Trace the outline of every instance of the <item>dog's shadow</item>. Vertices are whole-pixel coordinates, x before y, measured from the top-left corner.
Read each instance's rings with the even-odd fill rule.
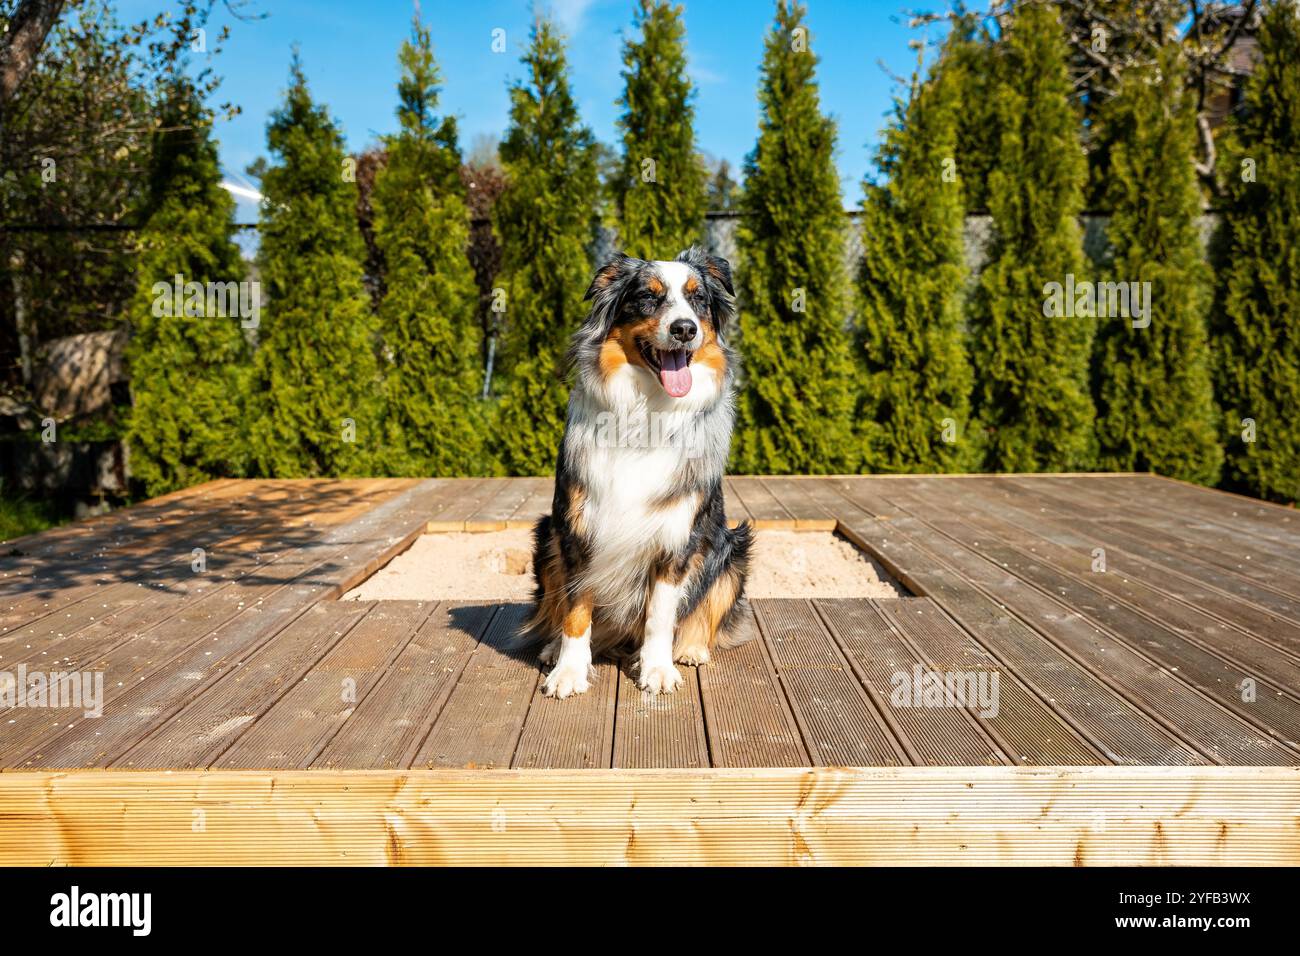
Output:
[[[550,671],[550,665],[542,662],[539,657],[543,643],[523,640],[522,627],[531,605],[524,603],[503,603],[485,602],[481,604],[458,605],[449,610],[452,625],[493,652],[507,658],[525,663],[543,672]],[[635,679],[636,655],[627,648],[604,652],[597,656],[595,663],[610,662],[630,678]]]

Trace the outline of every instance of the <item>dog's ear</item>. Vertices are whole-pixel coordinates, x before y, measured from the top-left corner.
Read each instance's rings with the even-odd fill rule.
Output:
[[[619,251],[602,266],[597,271],[589,287],[584,296],[584,301],[588,301],[618,285],[620,280],[635,272],[636,266],[640,262]]]
[[[616,254],[597,271],[583,299],[592,302],[591,310],[576,335],[575,342],[598,345],[608,334],[618,316],[626,292],[644,261],[620,253]]]
[[[714,315],[720,332],[735,315],[734,292],[731,268],[726,259],[707,253],[698,246],[692,246],[677,255],[677,260],[688,264],[702,276],[712,293]]]

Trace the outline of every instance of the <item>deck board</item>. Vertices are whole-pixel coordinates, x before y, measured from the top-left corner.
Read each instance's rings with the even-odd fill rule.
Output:
[[[698,671],[711,763],[716,767],[789,766],[809,766],[811,760],[763,639],[754,640],[717,655],[711,663]]]
[[[78,669],[104,674],[104,715],[29,706],[0,711],[0,769],[80,768],[404,771],[409,768],[580,771],[717,767],[1091,765],[1297,764],[1300,746],[1300,514],[1288,509],[1150,476],[734,477],[724,483],[730,519],[755,521],[759,529],[837,530],[874,556],[918,596],[886,601],[852,598],[755,600],[758,638],[684,674],[679,693],[660,698],[641,693],[626,662],[600,661],[591,691],[566,702],[543,698],[534,652],[511,646],[525,607],[491,602],[340,602],[335,599],[426,532],[526,528],[550,508],[550,478],[212,482],[105,517],[18,539],[0,560],[0,671]],[[890,700],[900,678],[915,670],[998,674],[997,712],[965,706],[912,706]],[[1105,548],[1106,572],[1092,571],[1093,549]],[[206,552],[201,573],[190,566],[195,546]]]
[[[312,767],[343,769],[397,769],[409,767],[499,608],[490,604],[457,604],[445,601],[431,614],[381,678],[311,763]]]
[[[523,605],[506,605],[495,617],[487,632],[473,652],[446,704],[414,759],[413,766],[430,768],[439,767],[491,768],[510,767],[541,673],[536,660],[511,650],[509,645],[519,631],[526,609]]]

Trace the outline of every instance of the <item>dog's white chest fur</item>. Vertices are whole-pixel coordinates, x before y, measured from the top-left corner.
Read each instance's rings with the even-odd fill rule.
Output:
[[[692,449],[671,438],[675,425],[672,413],[656,417],[657,436],[635,431],[643,422],[633,413],[633,427],[611,422],[611,415],[595,413],[570,417],[568,441],[580,450],[581,476],[586,495],[581,516],[584,535],[592,554],[579,586],[591,589],[598,617],[615,627],[633,629],[639,625],[657,557],[681,552],[688,542],[700,502],[698,494],[675,495],[678,479]]]

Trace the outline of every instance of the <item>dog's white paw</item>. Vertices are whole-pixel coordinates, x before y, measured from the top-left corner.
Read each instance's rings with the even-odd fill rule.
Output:
[[[580,662],[561,662],[544,678],[542,689],[544,696],[562,698],[586,692],[589,688],[588,666]]]
[[[650,663],[643,660],[641,664],[638,680],[638,685],[642,690],[657,694],[661,693],[666,694],[674,692],[681,684],[683,679],[677,668],[673,666],[671,662],[659,663]]]

